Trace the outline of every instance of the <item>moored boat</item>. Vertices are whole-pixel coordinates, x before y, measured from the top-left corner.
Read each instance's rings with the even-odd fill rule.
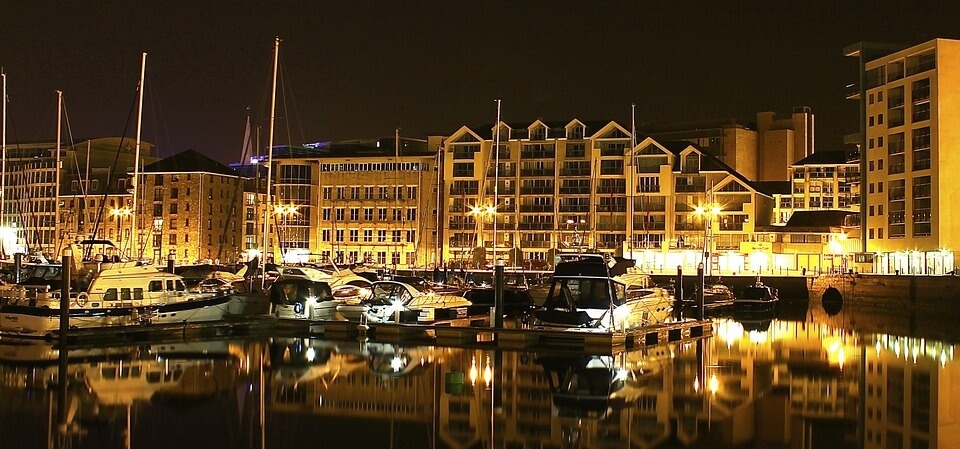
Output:
[[[96,274],[86,290],[70,294],[68,308],[70,328],[90,328],[132,325],[176,323],[219,320],[223,317],[230,297],[224,294],[206,294],[189,292],[180,276],[162,271],[153,266],[142,266],[131,263],[119,263]],[[60,328],[61,293],[49,284],[20,286],[14,295],[7,296],[5,302],[0,308],[0,332],[29,337],[47,337]]]
[[[764,310],[774,310],[779,302],[777,290],[765,284],[758,278],[754,284],[746,287],[740,296],[734,299],[734,304],[735,308]]]
[[[337,311],[343,318],[352,321],[385,322],[400,322],[408,320],[423,321],[434,321],[448,316],[452,317],[466,314],[468,307],[472,305],[471,301],[461,296],[447,295],[438,294],[432,291],[419,289],[413,285],[397,281],[378,281],[371,284],[371,295],[356,304],[341,304],[337,306]]]
[[[595,254],[584,254],[578,258],[569,258],[557,263],[548,295],[542,307],[534,313],[534,325],[576,328],[597,328],[607,330],[623,330],[665,322],[671,315],[673,308],[673,299],[664,289],[652,286],[648,278],[635,273],[610,271],[618,266],[612,261]]]

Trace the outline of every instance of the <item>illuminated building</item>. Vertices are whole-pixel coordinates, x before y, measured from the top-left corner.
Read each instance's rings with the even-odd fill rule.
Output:
[[[960,86],[960,73],[956,69],[960,56],[960,40],[935,39],[909,48],[865,43],[853,45],[844,49],[844,53],[859,60],[860,82],[850,86],[847,97],[860,102],[860,159],[863,236],[862,259],[880,273],[941,274],[954,270],[954,249],[960,244],[960,211],[954,213],[954,196],[959,184],[948,174],[957,172],[960,162],[946,151],[960,139],[960,104],[956,100]]]
[[[244,226],[255,213],[256,206],[249,200],[252,187],[248,181],[232,169],[193,150],[188,150],[144,166],[138,210],[136,228],[138,233],[137,244],[131,253],[134,258],[147,258],[163,264],[172,253],[177,264],[212,263],[232,263],[242,259],[246,234],[260,234],[254,226]]]

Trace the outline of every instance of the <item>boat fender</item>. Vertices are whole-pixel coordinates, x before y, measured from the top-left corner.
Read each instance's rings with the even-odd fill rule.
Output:
[[[75,302],[79,307],[83,307],[87,302],[88,297],[87,293],[83,292],[82,292],[77,295]]]
[[[299,302],[295,302],[297,303],[294,303],[293,307],[295,314],[302,314],[304,311],[304,304]]]

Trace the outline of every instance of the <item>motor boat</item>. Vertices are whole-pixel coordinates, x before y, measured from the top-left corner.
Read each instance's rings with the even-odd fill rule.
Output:
[[[62,300],[69,301],[69,328],[93,328],[132,325],[178,323],[221,320],[225,313],[231,296],[220,293],[200,293],[188,291],[181,276],[163,271],[154,266],[126,262],[116,263],[94,275],[88,287],[77,292],[71,292],[68,298],[61,298],[61,292],[51,284],[21,285],[14,295],[8,294],[0,310],[0,332],[27,337],[47,337],[60,328],[60,309]],[[57,271],[47,268],[47,272]]]
[[[398,281],[375,281],[370,288],[371,292],[369,297],[356,304],[341,304],[337,306],[337,311],[343,318],[352,321],[383,322],[401,322],[409,320],[424,321],[433,321],[447,317],[465,316],[467,312],[467,307],[471,306],[471,302],[462,296],[442,295],[429,290],[422,290],[410,284]]]
[[[576,258],[566,258],[557,263],[548,295],[542,307],[534,313],[534,326],[543,326],[577,328],[595,328],[607,330],[623,330],[665,322],[671,315],[673,308],[673,298],[664,289],[650,285],[649,278],[637,272],[627,273],[626,267],[610,258],[593,254],[584,254]]]
[[[314,280],[302,277],[281,277],[271,285],[269,291],[269,299],[272,306],[273,315],[279,318],[308,319],[336,319],[336,308],[341,302],[335,298],[328,283],[322,280]]]
[[[705,307],[718,306],[728,306],[732,305],[735,298],[735,294],[731,288],[725,284],[718,282],[707,282],[703,288],[703,300]],[[684,307],[699,307],[698,289],[695,285],[692,294],[683,299],[682,303]]]
[[[746,287],[741,295],[734,299],[734,309],[772,310],[775,309],[779,301],[778,293],[776,289],[766,285],[758,278],[754,284]]]

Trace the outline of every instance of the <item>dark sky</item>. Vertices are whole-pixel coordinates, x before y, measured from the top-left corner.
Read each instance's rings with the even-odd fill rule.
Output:
[[[62,90],[74,139],[134,134],[134,120],[126,121],[135,102],[141,52],[148,52],[143,139],[157,144],[161,157],[191,148],[226,162],[238,161],[248,106],[255,125],[267,132],[273,38],[281,36],[282,93],[277,106],[276,144],[392,136],[396,126],[408,137],[453,133],[461,125],[492,123],[496,116],[494,98],[503,99],[502,116],[505,121],[630,119],[630,104],[635,103],[638,124],[722,118],[753,120],[758,111],[789,112],[793,106],[811,106],[817,118],[817,149],[838,148],[843,135],[857,130],[855,103],[843,100],[844,85],[857,79],[855,60],[842,56],[842,47],[862,40],[916,44],[937,37],[960,38],[960,8],[951,2],[873,1],[519,1],[178,1],[81,1],[69,2],[0,0],[0,64],[8,75],[8,142],[55,139],[56,133],[56,90]]]

